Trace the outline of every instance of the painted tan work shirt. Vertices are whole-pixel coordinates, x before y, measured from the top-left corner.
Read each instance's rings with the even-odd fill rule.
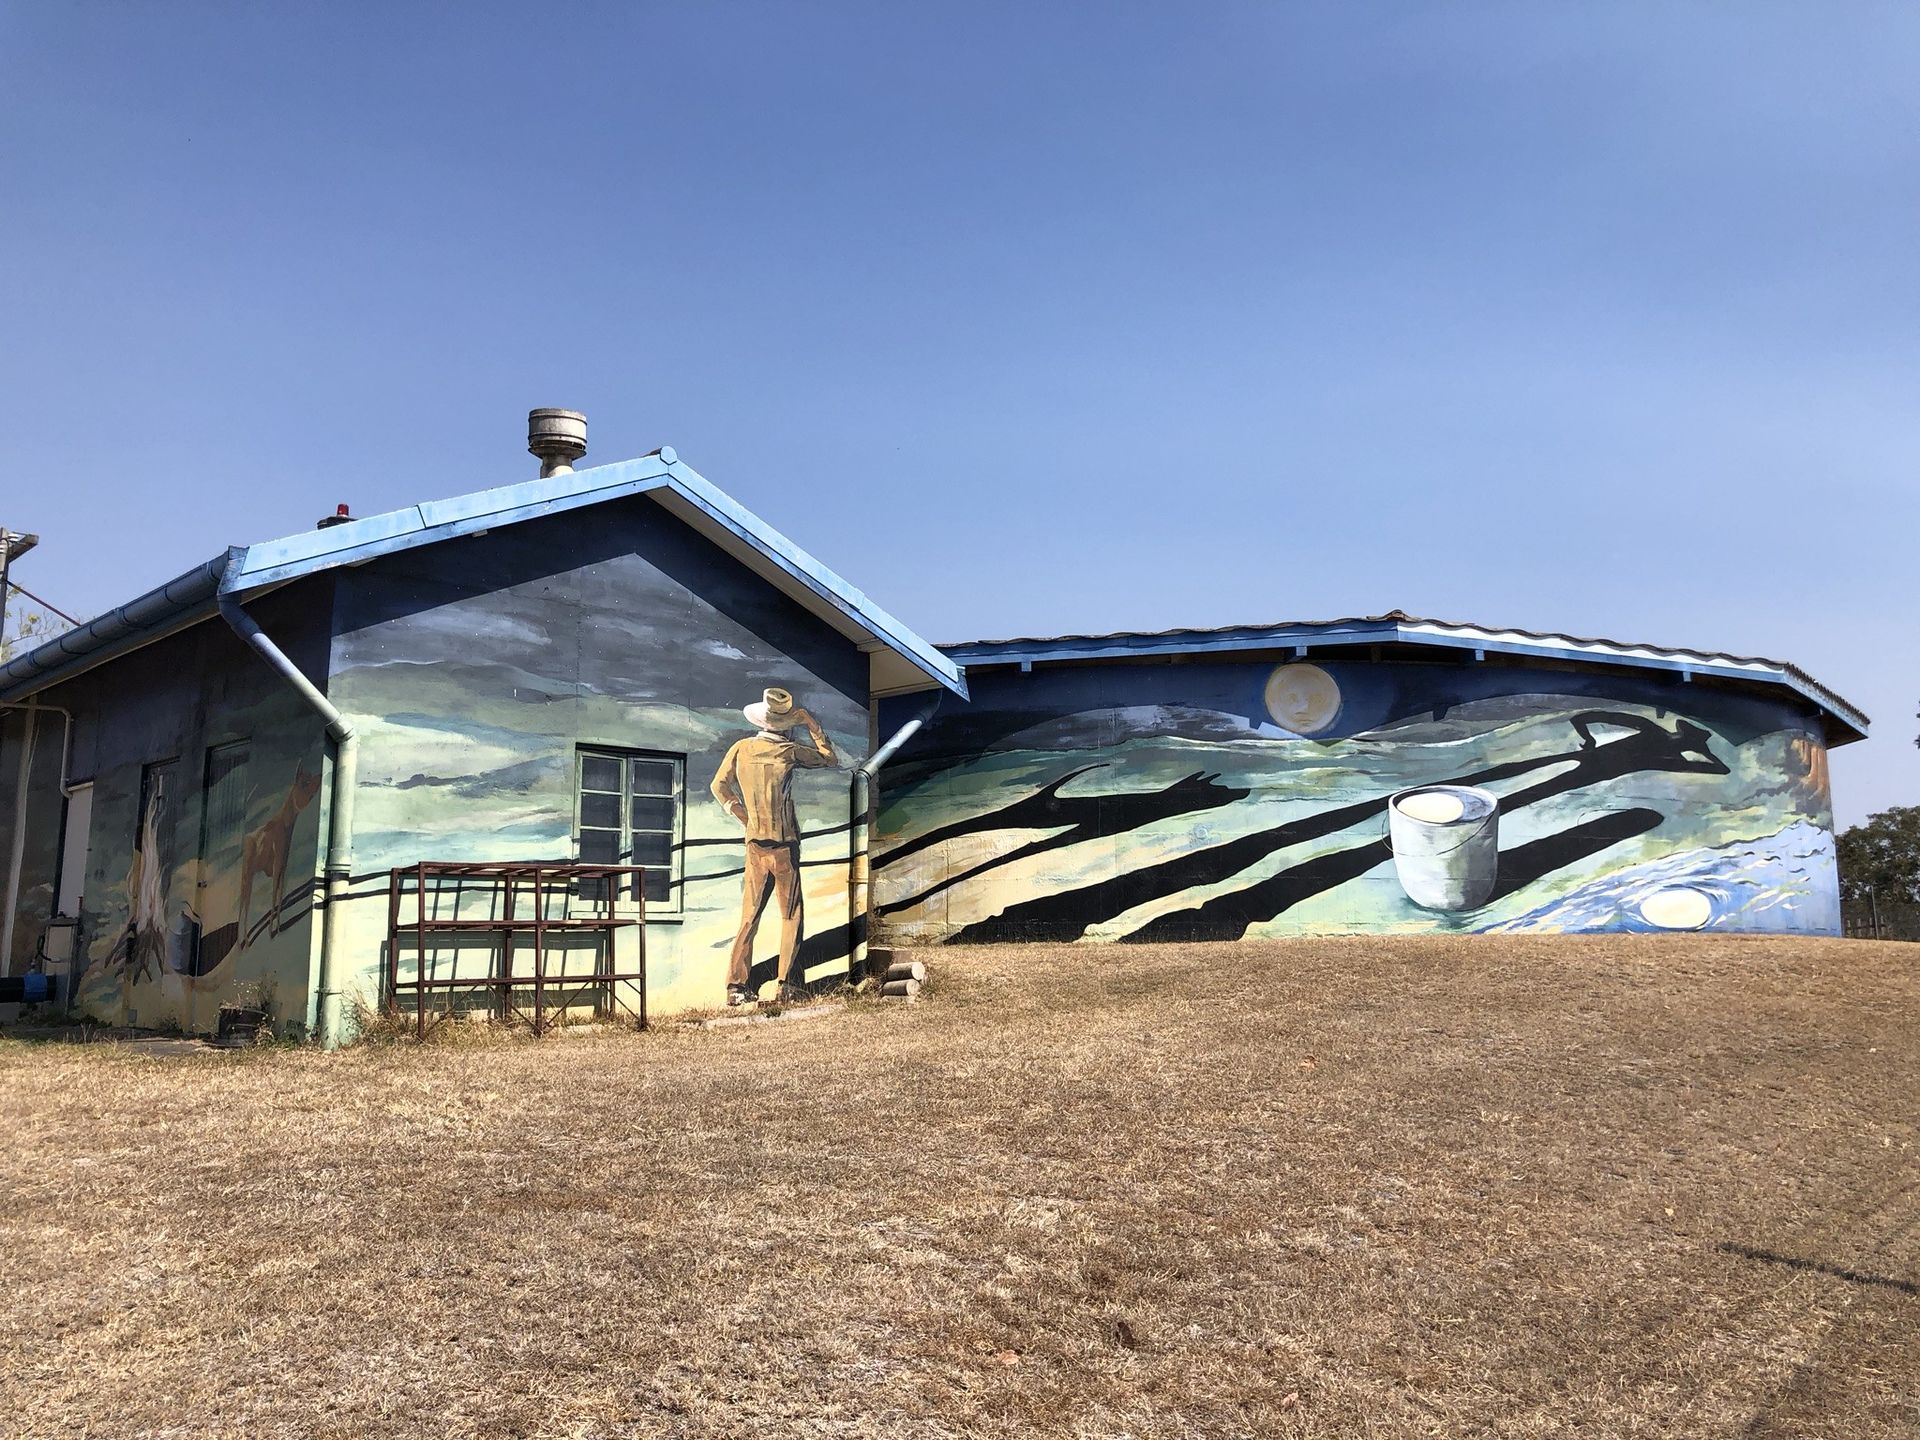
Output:
[[[796,768],[832,768],[838,763],[826,736],[816,728],[809,733],[817,748],[801,747],[789,739],[757,734],[737,742],[728,750],[710,787],[715,799],[738,816],[744,811],[745,838],[750,841],[798,843],[800,832],[791,793],[791,775]]]

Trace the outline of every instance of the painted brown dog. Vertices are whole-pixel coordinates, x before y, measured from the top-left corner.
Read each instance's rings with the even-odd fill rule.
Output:
[[[299,813],[313,800],[320,786],[320,776],[301,767],[296,773],[295,779],[279,809],[261,825],[247,834],[243,843],[241,889],[239,908],[239,948],[245,948],[250,940],[249,925],[253,880],[256,873],[271,876],[270,934],[279,934],[279,919],[293,827]]]

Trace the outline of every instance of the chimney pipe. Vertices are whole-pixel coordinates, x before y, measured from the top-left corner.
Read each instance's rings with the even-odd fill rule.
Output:
[[[541,461],[540,477],[544,478],[572,472],[574,462],[586,453],[587,420],[584,414],[566,409],[541,408],[530,411],[528,419],[528,451]]]

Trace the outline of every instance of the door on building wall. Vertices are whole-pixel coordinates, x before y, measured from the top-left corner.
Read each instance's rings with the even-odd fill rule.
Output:
[[[73,787],[65,802],[61,849],[56,887],[55,913],[77,919],[80,915],[90,855],[90,831],[93,787],[90,783]]]
[[[208,974],[239,948],[241,918],[238,905],[246,821],[248,741],[237,741],[207,749],[202,788],[203,802],[196,879],[195,917],[197,925],[189,972],[196,976]]]

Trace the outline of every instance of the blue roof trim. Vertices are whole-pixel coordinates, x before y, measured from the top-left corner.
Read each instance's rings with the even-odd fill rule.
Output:
[[[501,526],[644,493],[670,493],[761,554],[778,569],[944,687],[965,698],[964,672],[946,655],[875,604],[867,596],[725,494],[668,451],[641,459],[538,479],[415,506],[251,547],[222,591],[240,592]]]
[[[239,593],[481,531],[645,492],[667,483],[670,468],[656,457],[535,480],[420,504],[248,547],[236,572],[222,590]]]
[[[1798,695],[1841,732],[1837,744],[1866,737],[1869,717],[1795,666],[1758,657],[1743,657],[1428,620],[1396,613],[1388,616],[1235,628],[1020,639],[952,644],[941,647],[964,665],[1019,664],[1025,669],[1037,663],[1107,659],[1124,660],[1171,655],[1394,643],[1507,654],[1588,664],[1612,664],[1678,674],[1687,679],[1703,676],[1779,685]]]
[[[707,522],[750,546],[793,582],[815,596],[876,642],[897,653],[939,684],[965,698],[967,692],[962,668],[855,588],[664,450],[651,456],[424,503],[227,552],[86,625],[77,627],[0,667],[0,702],[21,697],[141,644],[167,630],[214,614],[219,594],[243,594],[328,570],[498,527],[649,492],[676,496]]]
[[[963,668],[939,648],[927,642],[839,575],[773,529],[683,463],[672,466],[671,489],[767,557],[795,579],[814,591],[961,698],[968,697]]]
[[[965,664],[1018,661],[1027,663],[1094,658],[1127,658],[1162,655],[1281,648],[1293,643],[1380,643],[1396,638],[1397,627],[1392,621],[1340,621],[1321,626],[1244,627],[1222,630],[1083,636],[942,645],[944,652]]]

